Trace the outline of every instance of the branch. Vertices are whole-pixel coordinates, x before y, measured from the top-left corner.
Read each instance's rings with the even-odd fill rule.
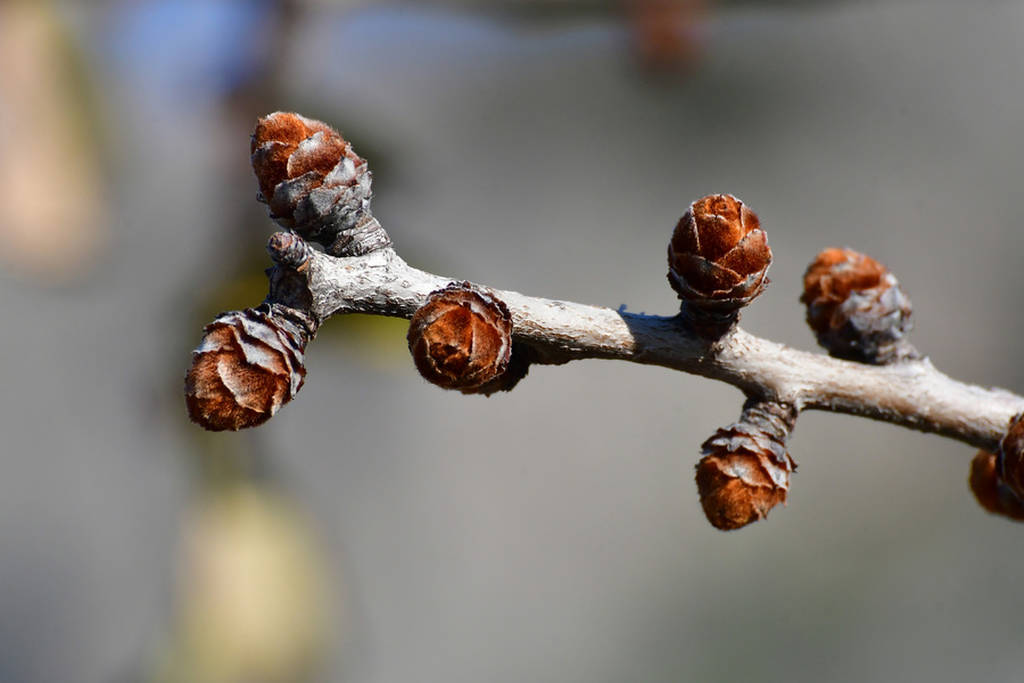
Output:
[[[448,389],[485,394],[511,390],[533,364],[559,364],[586,358],[623,360],[695,374],[737,386],[747,397],[738,422],[720,429],[703,443],[696,477],[702,505],[710,523],[723,530],[736,529],[766,516],[771,507],[786,501],[795,464],[786,445],[800,411],[811,409],[858,415],[956,439],[982,449],[972,461],[969,482],[982,508],[1024,521],[1024,396],[958,382],[941,373],[910,342],[912,304],[893,275],[874,259],[850,250],[830,248],[821,252],[805,273],[802,301],[807,305],[807,322],[831,357],[799,351],[752,335],[738,327],[739,311],[762,293],[773,255],[755,212],[731,195],[708,195],[691,204],[674,229],[668,248],[669,282],[683,303],[677,316],[654,316],[523,295],[439,276],[409,266],[394,250],[390,237],[370,211],[371,177],[367,164],[333,128],[298,115],[278,112],[258,121],[250,149],[262,200],[285,231],[273,234],[267,248],[276,266],[268,271],[271,291],[261,307],[223,314],[209,325],[186,378],[186,402],[191,419],[210,430],[233,430],[262,424],[295,395],[305,379],[304,350],[320,325],[333,315],[359,312],[412,319],[407,339],[417,368],[428,381]],[[305,240],[319,242],[325,251],[315,251]]]
[[[667,317],[639,314],[576,303],[534,297],[485,287],[508,306],[513,319],[513,338],[539,350],[537,363],[557,363],[590,358],[623,360],[687,372],[734,385],[748,396],[794,405],[798,410],[817,409],[862,416],[953,438],[976,447],[995,451],[1012,417],[1024,410],[1024,397],[999,389],[988,389],[953,380],[935,368],[927,359],[875,367],[797,350],[747,333],[738,326],[712,344],[692,334],[682,315]],[[388,248],[359,257],[336,257],[310,250],[306,282],[312,297],[311,313],[321,321],[338,314],[358,312],[408,318],[426,302],[428,295],[457,279],[435,275],[409,266],[393,249]]]

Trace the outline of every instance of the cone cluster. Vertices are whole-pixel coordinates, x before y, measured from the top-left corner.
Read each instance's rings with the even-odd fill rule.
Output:
[[[309,334],[279,310],[269,306],[222,314],[204,328],[204,337],[198,348],[193,351],[193,361],[185,379],[185,398],[190,419],[210,431],[236,430],[259,425],[267,421],[286,403],[292,399],[302,385],[305,377],[303,353]]]
[[[806,318],[818,341],[832,356],[872,364],[886,364],[920,356],[907,339],[912,327],[912,307],[908,296],[904,293],[895,277],[881,264],[868,256],[849,249],[828,248],[818,254],[804,274],[804,291],[800,299],[807,307]]]
[[[352,256],[365,254],[390,245],[390,240],[370,211],[371,186],[372,178],[366,161],[354,152],[350,143],[328,125],[293,113],[276,112],[258,120],[251,141],[251,161],[259,186],[259,198],[268,205],[271,217],[279,224],[323,245],[327,253],[337,256]]]
[[[473,393],[491,394],[497,391],[510,389],[526,372],[526,365],[521,363],[510,364],[512,353],[512,320],[507,306],[499,299],[467,282],[452,284],[431,294],[426,302],[412,317],[407,337],[409,348],[416,366],[422,376],[435,385],[448,389],[457,389],[466,394]]]
[[[669,281],[693,319],[717,319],[731,323],[735,321],[738,309],[746,305],[762,291],[767,283],[766,274],[772,260],[772,253],[757,215],[738,199],[730,195],[708,195],[692,203],[675,227],[668,249]]]
[[[797,414],[791,407],[769,402],[754,402],[747,405],[739,421],[719,430],[702,445],[702,458],[697,466],[696,479],[702,507],[709,522],[720,530],[734,530],[766,517],[771,508],[787,500],[791,474],[797,466],[787,451],[786,444]]]

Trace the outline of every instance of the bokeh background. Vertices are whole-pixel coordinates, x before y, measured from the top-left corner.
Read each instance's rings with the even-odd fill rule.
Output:
[[[799,464],[788,506],[742,532],[718,533],[703,518],[692,479],[699,443],[738,415],[743,398],[731,387],[667,370],[599,360],[534,369],[513,393],[487,398],[445,394],[419,378],[405,350],[403,321],[363,317],[331,320],[309,349],[307,386],[271,423],[246,433],[207,435],[185,419],[181,380],[204,323],[220,310],[256,305],[266,293],[264,240],[272,232],[248,166],[248,134],[258,114],[292,109],[338,126],[375,170],[375,210],[407,261],[433,271],[538,295],[664,314],[678,305],[665,280],[665,243],[687,202],[711,191],[736,193],[759,213],[777,257],[769,290],[743,315],[746,329],[802,349],[814,348],[797,300],[803,268],[823,246],[846,245],[874,255],[893,269],[915,301],[916,343],[941,368],[962,379],[1024,391],[1020,202],[1024,167],[1024,4],[1017,2],[755,2],[344,2],[262,1],[16,2],[0,2],[0,342],[0,681],[29,682],[278,683],[737,681],[1020,681],[1024,675],[1023,528],[983,513],[965,487],[971,448],[855,417],[803,414],[790,447]]]

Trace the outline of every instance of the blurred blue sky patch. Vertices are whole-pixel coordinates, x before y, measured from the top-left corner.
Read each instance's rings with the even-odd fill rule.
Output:
[[[245,2],[217,0],[153,0],[144,2],[116,4],[109,11],[109,19],[101,35],[98,48],[114,75],[157,102],[176,101],[183,96],[207,98],[235,88],[252,76],[259,66],[266,42],[261,39],[273,15],[273,3],[266,0],[253,0]]]

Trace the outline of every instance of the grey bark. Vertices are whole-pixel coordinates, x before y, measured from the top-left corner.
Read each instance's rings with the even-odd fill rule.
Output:
[[[748,397],[789,404],[800,410],[824,410],[862,416],[948,437],[994,452],[1014,415],[1024,412],[1024,397],[996,388],[985,388],[956,381],[936,369],[926,357],[882,366],[865,365],[794,349],[750,334],[737,327],[712,344],[691,334],[680,315],[668,317],[632,313],[570,302],[539,298],[479,285],[504,301],[512,314],[515,340],[533,347],[533,362],[556,364],[587,358],[613,359],[660,366],[722,381],[740,388]],[[412,268],[390,247],[358,257],[334,257],[308,249],[301,271],[309,291],[302,304],[318,323],[335,314],[355,312],[410,318],[432,292],[456,280]]]

